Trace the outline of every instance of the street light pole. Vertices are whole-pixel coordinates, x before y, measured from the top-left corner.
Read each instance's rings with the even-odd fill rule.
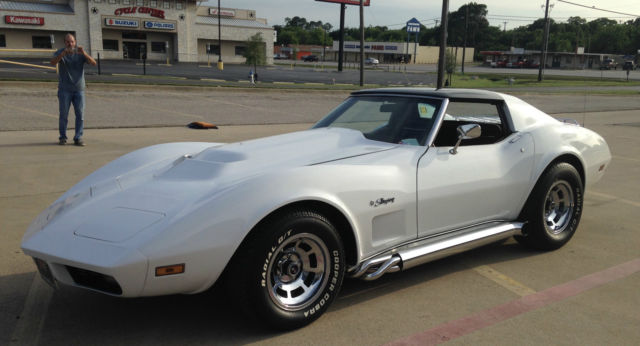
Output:
[[[342,72],[343,71],[344,49],[344,22],[345,16],[346,4],[342,3],[340,5],[340,29],[339,36],[340,34],[339,42],[339,46],[338,67],[338,71]]]
[[[363,0],[360,0],[360,86],[364,86],[364,21],[363,4]]]

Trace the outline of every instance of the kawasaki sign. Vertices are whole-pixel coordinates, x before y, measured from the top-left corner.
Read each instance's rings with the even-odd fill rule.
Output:
[[[18,16],[6,15],[5,18],[5,23],[8,24],[13,24],[34,25],[38,25],[42,26],[45,22],[43,17],[36,17]]]

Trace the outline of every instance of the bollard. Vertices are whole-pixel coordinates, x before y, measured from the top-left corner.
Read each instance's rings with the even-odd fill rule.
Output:
[[[98,74],[99,76],[101,73],[101,67],[100,58],[100,54],[98,51],[97,58]]]
[[[146,75],[146,56],[143,56],[143,74]]]

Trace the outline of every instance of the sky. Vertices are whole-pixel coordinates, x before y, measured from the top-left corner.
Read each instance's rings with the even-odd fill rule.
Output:
[[[222,8],[254,9],[258,18],[266,18],[269,25],[284,25],[285,18],[297,16],[305,18],[309,21],[319,21],[331,23],[335,31],[339,26],[340,4],[308,0],[220,0]],[[435,27],[435,19],[440,20],[442,1],[438,0],[371,0],[371,6],[364,8],[364,18],[365,26],[387,26],[391,29],[401,29],[407,21],[414,17],[427,27]],[[509,30],[519,26],[530,24],[538,18],[544,17],[544,0],[507,1],[503,0],[476,0],[473,2],[487,4],[489,24]],[[624,22],[634,17],[585,8],[554,0],[549,0],[552,5],[550,16],[557,22],[566,21],[569,16],[579,16],[590,20],[605,17]],[[640,16],[640,0],[566,0],[581,5]],[[359,27],[359,7],[348,5],[345,14],[345,27]],[[449,0],[449,11],[453,12],[470,0]],[[202,4],[208,6],[217,6],[217,1],[211,0]]]

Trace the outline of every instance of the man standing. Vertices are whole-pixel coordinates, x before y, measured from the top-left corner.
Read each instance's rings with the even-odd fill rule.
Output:
[[[74,36],[70,33],[65,36],[64,42],[65,46],[54,53],[54,58],[49,62],[53,65],[59,64],[58,72],[59,72],[58,96],[59,102],[59,145],[65,145],[67,141],[66,131],[70,106],[73,103],[75,114],[75,127],[74,144],[78,146],[83,146],[85,145],[82,139],[83,131],[83,115],[85,103],[85,98],[84,91],[85,87],[84,72],[84,64],[88,63],[94,66],[98,63],[84,51],[83,47],[76,46],[76,41]]]

